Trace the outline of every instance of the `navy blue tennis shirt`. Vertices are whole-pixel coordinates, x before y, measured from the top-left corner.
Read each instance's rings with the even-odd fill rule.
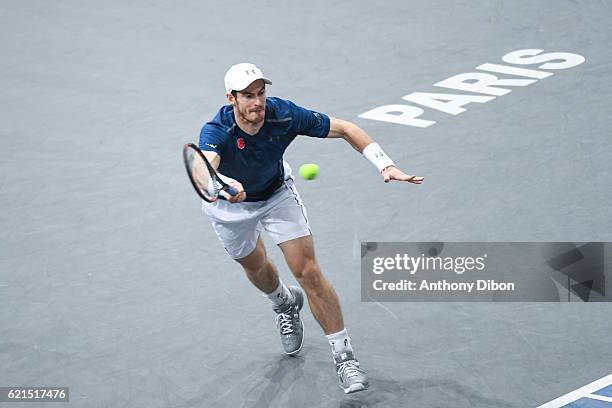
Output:
[[[283,182],[284,176],[282,157],[286,149],[298,134],[321,138],[327,137],[330,127],[330,120],[327,115],[300,107],[291,101],[269,96],[266,100],[266,111],[264,124],[258,133],[252,136],[242,131],[236,123],[232,105],[224,105],[212,120],[205,124],[200,133],[199,146],[202,151],[213,151],[220,155],[221,159],[218,171],[222,174],[238,181],[242,184],[247,194],[247,201],[259,201],[267,199]]]

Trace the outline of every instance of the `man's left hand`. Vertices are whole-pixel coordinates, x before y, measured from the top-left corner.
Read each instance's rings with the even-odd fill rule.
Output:
[[[386,183],[392,180],[405,181],[415,184],[421,184],[425,178],[414,175],[408,175],[403,172],[394,166],[388,166],[382,170],[382,173],[384,180]]]

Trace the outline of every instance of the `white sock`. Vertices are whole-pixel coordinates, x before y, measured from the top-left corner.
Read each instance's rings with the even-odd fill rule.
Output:
[[[346,328],[345,327],[342,331],[328,335],[326,336],[332,348],[333,354],[335,355],[348,352],[353,352],[353,350],[350,342],[350,338],[348,335]]]
[[[269,299],[270,299],[275,306],[279,306],[285,303],[289,299],[291,298],[291,293],[285,284],[279,279],[279,284],[277,288],[271,293],[264,295]]]

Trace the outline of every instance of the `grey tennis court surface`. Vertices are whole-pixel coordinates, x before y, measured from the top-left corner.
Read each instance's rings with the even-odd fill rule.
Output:
[[[612,98],[611,3],[604,1],[223,2],[174,1],[3,1],[0,5],[0,104],[0,190],[2,243],[0,249],[0,386],[69,386],[70,403],[22,403],[14,406],[146,407],[535,407],[612,373],[612,309],[609,303],[369,303],[360,298],[360,243],[366,241],[500,241],[577,242],[612,241],[612,154],[610,102]],[[338,292],[356,353],[371,379],[371,390],[347,396],[338,388],[328,343],[308,310],[304,312],[307,340],[299,358],[283,357],[269,302],[254,289],[219,244],[184,173],[180,150],[184,143],[196,140],[200,128],[224,102],[223,74],[229,65],[244,61],[256,62],[274,82],[268,93],[355,122],[369,132],[406,172],[426,177],[424,185],[384,184],[373,168],[344,142],[298,138],[285,155],[294,168],[305,162],[318,162],[322,173],[314,182],[297,181],[308,210],[320,264]],[[467,105],[457,116],[424,107],[421,118],[437,122],[426,129],[360,118],[360,114],[384,105],[411,104],[401,98],[413,92],[447,92],[433,85],[486,63],[506,65],[501,57],[522,48],[583,55],[585,62],[491,100]],[[277,248],[267,241],[267,248],[286,282],[294,282]]]

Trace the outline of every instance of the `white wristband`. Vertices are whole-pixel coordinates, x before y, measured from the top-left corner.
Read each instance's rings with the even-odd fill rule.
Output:
[[[371,143],[362,150],[362,155],[380,171],[389,166],[394,165],[394,162],[389,158],[378,144],[379,143]]]

